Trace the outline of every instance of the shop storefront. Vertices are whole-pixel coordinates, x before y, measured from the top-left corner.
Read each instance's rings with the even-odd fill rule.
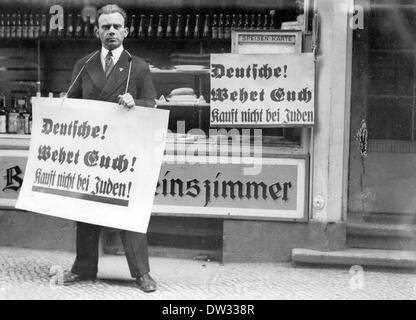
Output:
[[[281,0],[250,1],[243,5],[236,1],[172,1],[144,2],[140,8],[126,0],[117,2],[127,9],[132,36],[125,43],[125,47],[148,61],[159,96],[158,107],[170,109],[169,133],[148,233],[151,254],[160,256],[201,257],[228,262],[273,262],[291,260],[293,248],[305,248],[326,251],[346,249],[347,228],[346,223],[349,212],[373,212],[367,201],[365,210],[361,209],[364,189],[358,192],[355,184],[362,180],[354,178],[361,173],[354,138],[364,110],[356,104],[358,91],[363,89],[351,71],[359,63],[353,47],[362,31],[353,29],[358,17],[352,0],[335,1],[329,0],[303,1]],[[84,36],[68,35],[66,28],[38,39],[3,39],[0,49],[2,78],[0,91],[6,93],[6,105],[10,106],[12,94],[19,102],[21,97],[35,94],[39,87],[43,97],[51,93],[57,97],[69,87],[72,68],[77,59],[96,49],[98,43],[91,35],[92,25],[82,25]],[[21,246],[49,249],[73,250],[75,234],[72,221],[17,211],[13,208],[24,170],[30,136],[26,134],[6,133],[0,136],[1,175],[0,212],[1,226],[0,245]],[[268,88],[265,82],[257,89],[251,85],[233,89],[233,85],[242,86],[243,81],[215,82],[209,68],[210,64],[224,65],[244,61],[243,55],[286,53],[281,69],[273,71],[276,77],[290,76],[291,67],[296,68],[297,82],[311,81],[310,90],[295,92],[304,109],[298,112],[272,113],[268,108],[246,111],[238,119],[232,109],[226,110],[211,90],[213,85],[227,89],[235,99],[252,96],[253,100],[263,98],[261,88]],[[117,253],[121,246],[115,232],[110,230],[103,237],[103,253]],[[5,17],[21,11],[21,18],[39,3],[27,0],[23,8],[9,4],[1,9]],[[91,10],[74,0],[70,7],[63,6],[66,23],[71,12],[76,32],[77,14]],[[238,58],[223,62],[219,54],[232,53]],[[38,12],[40,31],[43,12],[49,15],[49,7]],[[104,1],[90,1],[91,6],[101,6]],[[247,175],[247,171],[254,172],[260,164],[263,170]],[[258,64],[266,65],[264,57],[258,59]],[[370,135],[374,124],[367,123]],[[276,89],[274,99],[280,99]],[[373,147],[370,139],[368,149]]]

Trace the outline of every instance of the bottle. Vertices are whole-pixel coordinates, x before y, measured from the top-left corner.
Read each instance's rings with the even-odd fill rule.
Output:
[[[218,31],[218,39],[224,39],[225,35],[224,34],[224,27],[223,14],[220,14],[219,18]]]
[[[84,32],[84,37],[89,38],[91,38],[93,36],[92,31],[91,17],[89,16],[87,16],[87,21],[85,21]]]
[[[163,37],[163,28],[162,24],[163,16],[162,14],[159,14],[158,20],[158,24],[157,28],[156,37],[159,38]]]
[[[271,30],[275,29],[275,10],[270,10],[270,24],[269,29]]]
[[[168,16],[168,20],[166,30],[166,37],[170,38],[173,37],[172,22],[172,16],[170,13]]]
[[[210,20],[209,22],[210,17],[209,14],[206,14],[205,17],[205,19],[203,31],[203,38],[209,38],[210,36]]]
[[[244,30],[246,30],[250,29],[249,20],[249,15],[247,14],[245,14],[244,18],[245,16],[244,28],[243,26]]]
[[[14,96],[12,96],[11,99],[11,108],[10,108],[8,113],[7,114],[7,133],[15,133],[17,132],[16,127],[16,122],[17,118],[19,115],[16,108],[16,100]]]
[[[181,14],[178,14],[177,16],[177,20],[175,30],[175,37],[178,38],[182,38],[182,18]]]
[[[90,18],[89,14],[86,18],[85,22],[84,20],[83,36],[86,37],[86,38],[91,36],[90,25]]]
[[[237,29],[237,24],[236,15],[234,14],[233,13],[232,18],[231,30],[236,29]]]
[[[133,14],[131,17],[129,32],[129,36],[133,38],[134,37],[136,37],[136,24],[135,26],[136,20],[136,15]]]
[[[256,29],[259,30],[263,29],[263,27],[261,21],[261,14],[259,13],[257,17],[257,25]]]
[[[64,16],[62,15],[60,15],[60,21],[62,21],[62,24],[58,24],[58,26],[56,30],[55,31],[55,36],[58,37],[64,37],[65,35],[64,22],[63,24],[64,19]]]
[[[31,134],[32,132],[32,109],[30,109],[29,112],[29,132],[27,133]]]
[[[30,14],[29,17],[29,21],[28,34],[28,38],[34,38],[34,23],[33,14]]]
[[[22,18],[21,14],[17,14],[16,19],[16,30],[15,32],[16,36],[14,37],[18,38],[22,38],[23,34]]]
[[[250,29],[254,30],[255,28],[256,30],[255,15],[256,14],[251,14],[251,18]]]
[[[238,21],[237,28],[239,29],[243,29],[244,24],[243,23],[243,18],[242,14],[239,14],[238,17]]]
[[[74,33],[74,29],[73,25],[72,14],[68,14],[67,19],[67,24],[66,37],[73,37]]]
[[[23,99],[18,99],[17,103],[18,105],[17,110],[18,114],[17,118],[15,122],[16,133],[19,134],[25,134],[25,125],[24,110],[25,100]]]
[[[97,35],[98,29],[98,21],[95,17],[94,20],[91,20],[91,27],[93,31],[92,32],[92,37],[95,37]]]
[[[42,37],[46,37],[47,35],[47,28],[46,15],[44,14],[42,14],[41,19],[40,32],[40,36]],[[29,32],[29,26],[28,28],[28,34]]]
[[[25,119],[23,114],[20,110],[18,113],[17,119],[16,117],[15,123],[16,133],[19,134],[25,134]]]
[[[75,30],[75,37],[81,37],[83,36],[82,31],[82,27],[81,16],[82,15],[78,14],[77,15]]]
[[[8,14],[6,15],[5,30],[5,38],[10,38],[11,30],[11,19],[10,14]]]
[[[21,15],[19,14],[17,15],[16,28],[16,38],[22,38],[22,26]]]
[[[36,14],[35,17],[35,23],[33,33],[34,31],[34,38],[39,38],[40,36],[40,19],[39,14]]]
[[[5,97],[6,96],[2,95],[0,97],[0,134],[5,133],[7,133],[7,125],[6,127],[7,119],[7,113],[5,107]]]
[[[213,15],[212,30],[212,39],[218,39],[218,29],[217,14],[215,14]]]
[[[190,30],[190,16],[188,13],[186,17],[186,22],[185,26],[184,35],[185,38],[189,38],[191,37]]]
[[[230,17],[228,13],[226,16],[226,20],[224,28],[224,38],[226,39],[230,39],[231,37],[231,30]]]
[[[153,19],[154,15],[152,14],[150,14],[148,27],[147,32],[147,37],[152,38],[154,35],[153,23]]]
[[[30,134],[30,115],[29,108],[30,100],[29,102],[30,97],[26,97],[25,99],[25,103],[23,107],[24,126],[24,134]]]
[[[5,36],[5,23],[4,14],[1,14],[0,17],[0,38],[4,38]]]
[[[199,14],[196,14],[196,18],[195,23],[193,35],[194,38],[200,38],[200,27],[199,29],[200,22],[200,18]]]
[[[141,14],[140,17],[140,21],[137,35],[139,38],[143,38],[145,37],[144,26],[145,15],[143,14]]]
[[[11,26],[10,31],[10,37],[12,38],[16,38],[16,14],[12,14]]]
[[[27,14],[23,14],[22,21],[22,38],[27,38],[28,36],[28,27]]]
[[[268,15],[266,14],[265,13],[264,18],[263,29],[266,30],[270,29],[269,28],[268,23],[269,25],[268,20]]]
[[[48,37],[56,37],[58,34],[58,26],[52,26],[50,23],[50,16],[48,17],[49,16],[45,17],[48,19],[46,22],[47,25],[49,30],[48,31]]]

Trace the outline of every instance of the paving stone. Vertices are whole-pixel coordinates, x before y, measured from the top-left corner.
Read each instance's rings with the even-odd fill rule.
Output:
[[[71,268],[75,257],[73,253],[0,247],[0,299],[74,299],[78,300],[91,299],[112,299],[121,300],[125,299],[186,300],[209,300],[213,299],[248,300],[264,299],[268,300],[287,299],[397,299],[416,300],[416,274],[392,270],[365,270],[361,273],[360,269],[317,267],[297,267],[289,263],[266,263],[260,264],[248,263],[223,265],[213,262],[199,262],[188,260],[156,258],[150,258],[151,273],[158,282],[158,290],[153,293],[144,293],[137,288],[124,269],[125,274],[118,280],[101,279],[79,283],[71,286],[57,286],[50,281],[49,272],[52,266],[67,269]],[[116,268],[125,262],[124,256],[117,260],[113,257],[108,261]],[[106,271],[111,274],[111,268]]]

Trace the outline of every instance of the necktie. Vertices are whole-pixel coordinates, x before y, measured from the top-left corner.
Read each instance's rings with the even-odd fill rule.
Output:
[[[106,56],[105,61],[105,73],[106,77],[108,77],[111,71],[114,66],[114,63],[112,57],[113,56],[111,51],[110,50]]]

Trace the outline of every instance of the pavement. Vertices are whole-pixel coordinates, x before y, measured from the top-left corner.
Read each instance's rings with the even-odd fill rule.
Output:
[[[416,273],[397,269],[368,269],[358,266],[333,268],[324,266],[314,267],[297,266],[291,263],[232,263],[222,264],[210,261],[191,260],[150,257],[151,274],[158,284],[158,291],[151,293],[145,293],[139,290],[129,275],[125,256],[101,256],[99,264],[98,280],[79,283],[69,286],[59,286],[59,275],[66,269],[70,269],[75,257],[74,253],[55,251],[47,251],[6,247],[0,247],[0,299],[5,300],[35,300],[99,300],[103,299],[166,300],[311,300],[319,299],[354,300],[368,300],[389,299],[412,300],[416,299]],[[55,275],[50,277],[51,270]]]

